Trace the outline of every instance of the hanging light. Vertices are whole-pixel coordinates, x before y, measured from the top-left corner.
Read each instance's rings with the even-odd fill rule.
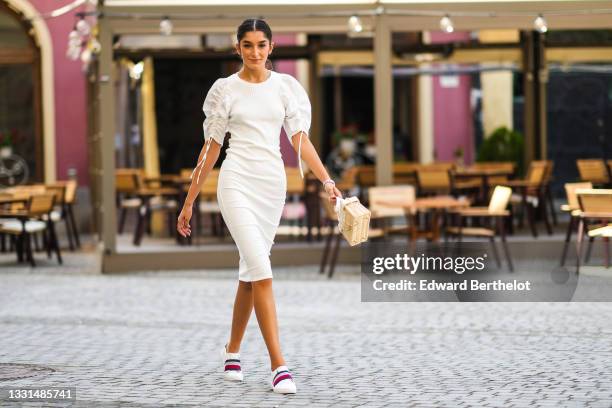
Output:
[[[543,16],[542,14],[539,14],[534,21],[534,29],[540,33],[546,33],[548,30],[547,22]]]
[[[159,26],[161,34],[168,36],[172,35],[173,29],[173,24],[169,18],[168,17],[164,17],[160,22]]]
[[[348,22],[348,26],[349,32],[354,33],[359,33],[363,31],[363,26],[359,17],[355,15],[354,15],[349,18]]]
[[[441,30],[447,33],[451,33],[454,32],[454,26],[452,20],[451,20],[449,15],[448,14],[441,18],[440,22],[440,26]]]
[[[82,18],[77,22],[76,27],[77,32],[82,36],[85,37],[89,35],[91,31],[91,28],[89,24],[85,19],[84,17],[80,17]]]
[[[129,76],[134,80],[139,80],[141,77],[144,70],[144,63],[145,62],[141,61],[132,66],[129,71]]]

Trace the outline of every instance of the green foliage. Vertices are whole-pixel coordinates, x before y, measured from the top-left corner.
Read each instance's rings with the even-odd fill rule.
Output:
[[[499,127],[487,138],[483,142],[478,150],[476,162],[503,161],[512,162],[516,163],[518,173],[522,175],[524,168],[524,138],[522,133],[503,127]]]
[[[12,140],[11,133],[13,132],[7,131],[3,132],[0,132],[0,147],[4,148],[5,147],[10,147],[13,145]]]

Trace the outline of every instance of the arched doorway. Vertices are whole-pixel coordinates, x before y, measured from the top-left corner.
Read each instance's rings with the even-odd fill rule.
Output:
[[[28,33],[26,23],[18,17],[14,11],[0,3],[0,71],[0,146],[12,148],[13,153],[25,159],[29,172],[29,177],[27,181],[43,181],[44,164],[41,115],[41,97],[40,52],[34,40]]]
[[[11,143],[14,153],[24,158],[28,165],[30,176],[29,181],[40,182],[50,182],[55,180],[55,129],[53,91],[53,64],[50,34],[43,20],[29,20],[38,13],[27,0],[0,0],[0,145]]]

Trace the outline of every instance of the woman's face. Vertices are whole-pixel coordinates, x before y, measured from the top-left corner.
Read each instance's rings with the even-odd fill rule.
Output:
[[[262,31],[252,31],[247,32],[236,48],[243,61],[243,64],[248,68],[254,70],[265,69],[265,64],[268,57],[273,48],[274,44],[270,42]]]

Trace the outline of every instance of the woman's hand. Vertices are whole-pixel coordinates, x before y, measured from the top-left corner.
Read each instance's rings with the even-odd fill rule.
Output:
[[[184,237],[190,236],[191,233],[190,220],[192,216],[192,206],[184,205],[178,218],[177,223],[177,232]]]
[[[339,189],[336,188],[334,184],[330,183],[326,183],[325,186],[325,190],[328,195],[331,202],[335,205],[336,201],[337,196],[338,197],[342,198],[342,194]]]

